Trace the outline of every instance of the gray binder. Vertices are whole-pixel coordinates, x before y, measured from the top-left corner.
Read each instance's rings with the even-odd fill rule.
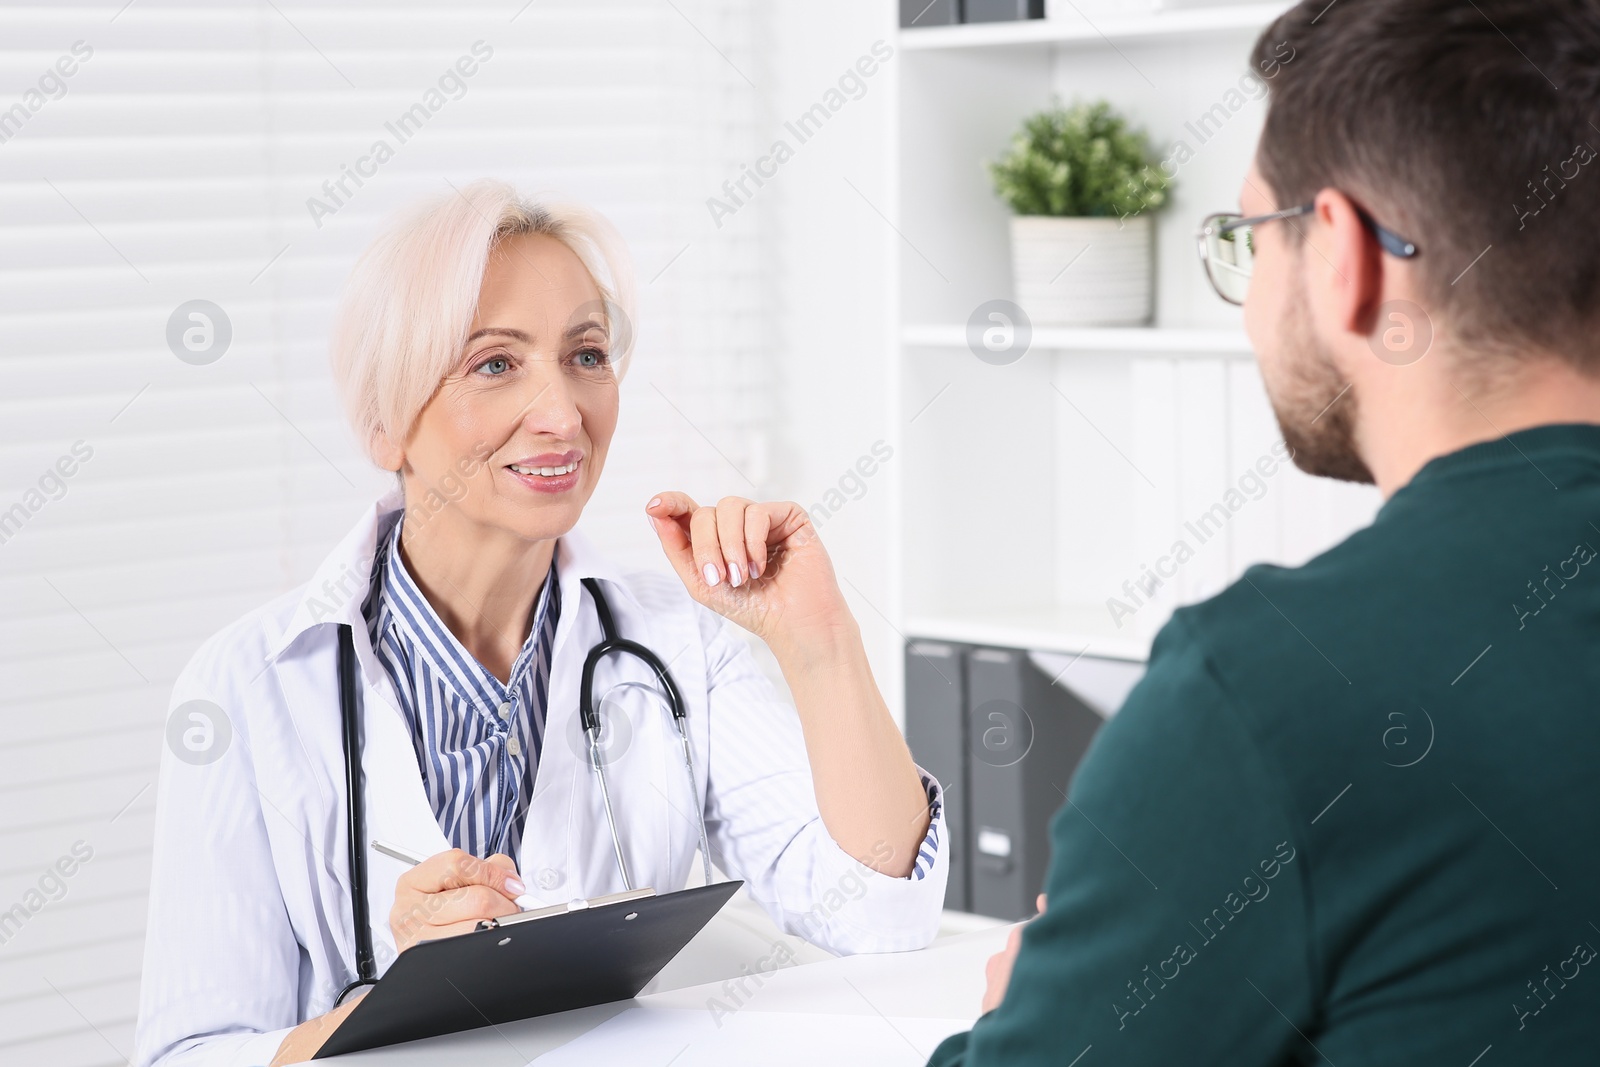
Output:
[[[899,25],[904,28],[954,24],[961,21],[961,6],[959,0],[899,0]]]
[[[912,639],[907,645],[905,661],[906,742],[918,764],[939,780],[943,792],[945,822],[948,840],[938,843],[949,864],[945,907],[970,912],[970,889],[967,865],[966,820],[967,782],[966,697],[963,649],[953,644]]]
[[[962,21],[973,23],[999,21],[1013,21],[1045,18],[1044,0],[964,0]]]
[[[1056,684],[1021,650],[973,647],[966,653],[968,764],[967,825],[971,911],[1004,919],[1021,919],[1034,914],[1035,897],[1042,889],[1050,858],[1049,821],[1062,804],[1073,774],[1103,719],[1065,685]]]

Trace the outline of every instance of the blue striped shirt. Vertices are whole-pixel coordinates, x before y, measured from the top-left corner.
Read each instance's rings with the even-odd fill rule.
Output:
[[[387,537],[380,537],[372,591],[362,608],[376,654],[392,682],[410,724],[419,768],[431,806],[451,846],[484,858],[499,851],[517,860],[543,740],[553,638],[561,604],[554,557],[535,605],[530,632],[505,685],[477,661],[445,626],[405,568],[399,549],[403,511]]]

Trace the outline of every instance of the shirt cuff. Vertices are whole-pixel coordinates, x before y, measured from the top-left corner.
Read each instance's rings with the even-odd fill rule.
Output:
[[[913,870],[908,877],[918,880],[926,878],[935,867],[944,826],[942,816],[942,790],[935,778],[918,767],[920,779],[928,801],[930,817],[928,830],[920,846]]]

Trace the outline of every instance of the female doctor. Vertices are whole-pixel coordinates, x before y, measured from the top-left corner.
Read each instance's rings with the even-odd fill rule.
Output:
[[[730,498],[703,508],[681,492],[659,492],[643,508],[677,576],[622,573],[575,528],[600,479],[617,420],[634,298],[625,255],[611,227],[590,211],[529,204],[504,184],[481,180],[411,215],[363,254],[347,287],[333,339],[333,368],[355,431],[373,460],[399,477],[303,586],[252,612],[205,643],[175,684],[173,716],[204,724],[209,744],[164,750],[135,1064],[284,1064],[309,1058],[364,993],[356,956],[340,673],[341,634],[352,653],[364,835],[426,858],[416,865],[367,849],[367,917],[377,976],[405,947],[532,906],[621,891],[625,880],[664,892],[685,886],[704,830],[711,862],[747,886],[779,926],[837,953],[912,950],[934,937],[947,881],[938,784],[917,769],[880,695],[827,555],[802,508]],[[602,611],[617,634],[659,656],[680,693],[690,764],[655,670],[633,655],[603,654],[594,668],[593,697],[606,733],[603,791],[580,719],[584,659],[604,637]],[[729,619],[765,640],[796,701],[780,702]]]

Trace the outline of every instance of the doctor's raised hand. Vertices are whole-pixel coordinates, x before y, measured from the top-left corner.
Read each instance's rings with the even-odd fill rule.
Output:
[[[794,502],[756,502],[732,496],[704,508],[682,492],[662,492],[645,508],[670,563],[693,599],[760,637],[770,647],[792,692],[801,720],[821,817],[838,845],[865,865],[900,878],[910,871],[928,826],[926,800],[908,750],[877,688],[856,622],[842,594],[830,560],[807,513]]]
[[[585,511],[602,478],[626,404],[621,386],[634,349],[635,284],[620,234],[587,207],[529,200],[504,183],[484,180],[453,189],[400,218],[360,256],[342,295],[329,349],[352,435],[390,482],[303,583],[241,617],[203,644],[174,684],[170,714],[203,705],[231,729],[212,758],[163,751],[135,1067],[297,1062],[316,1052],[399,954],[520,909],[642,888],[674,893],[712,864],[743,884],[778,927],[836,954],[920,949],[937,935],[948,871],[940,785],[917,767],[873,679],[861,636],[815,528],[797,505],[728,498],[704,509],[682,493],[662,492],[646,511],[677,576],[612,561],[585,532]],[[766,641],[785,675],[794,705],[777,692],[736,625]],[[634,446],[629,460],[669,485],[668,453]],[[382,840],[425,859],[408,866],[365,843]],[[625,742],[598,755],[606,724]]]
[[[769,642],[788,639],[809,645],[850,624],[850,617],[828,557],[806,512],[793,502],[755,502],[739,497],[725,497],[713,506],[701,506],[682,492],[665,492],[652,499],[645,509],[670,562],[694,599]]]

